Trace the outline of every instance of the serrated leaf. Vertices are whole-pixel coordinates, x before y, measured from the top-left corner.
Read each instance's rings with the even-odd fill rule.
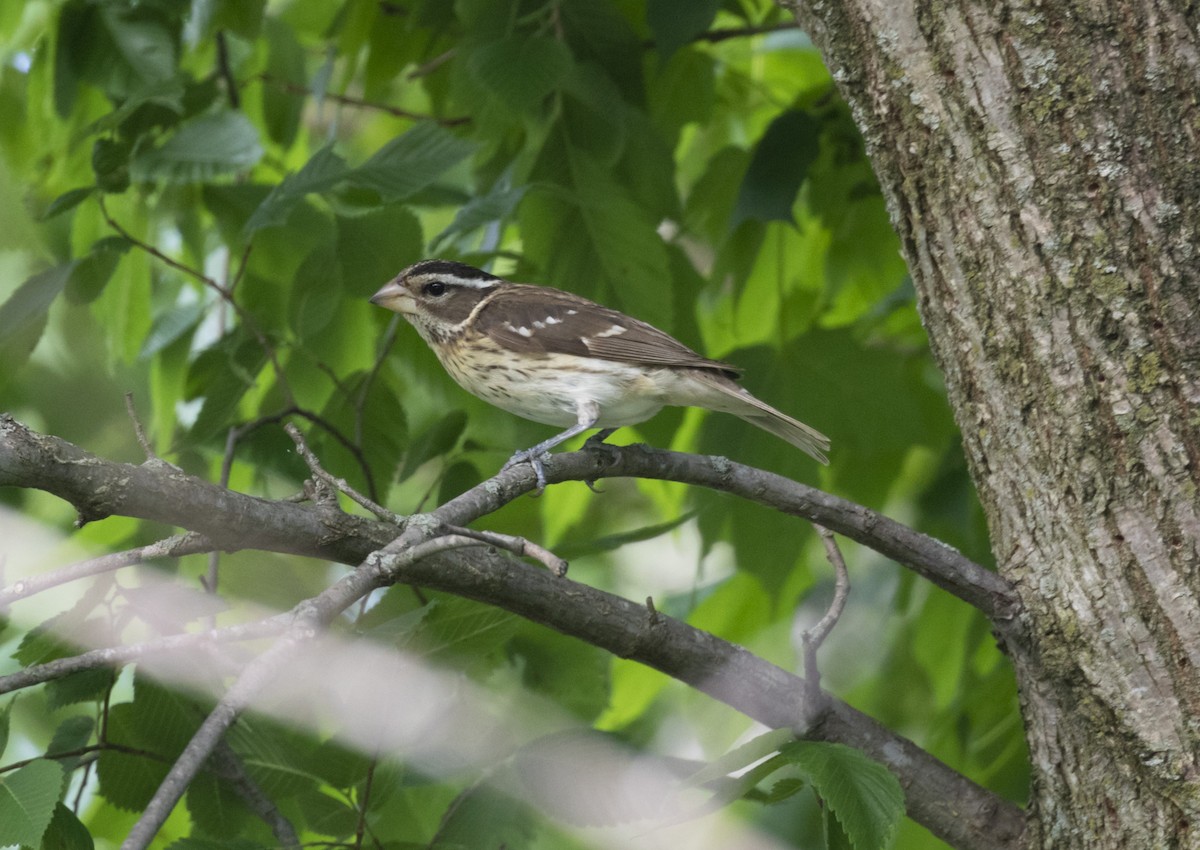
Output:
[[[781,748],[781,755],[797,768],[823,800],[857,850],[877,850],[890,846],[905,810],[903,792],[897,779],[888,769],[859,751],[845,745],[822,742],[796,741]]]
[[[195,825],[206,834],[224,840],[231,840],[242,834],[251,815],[244,802],[225,784],[212,775],[202,773],[194,778],[188,787],[186,795],[186,807]]]
[[[539,106],[545,97],[558,88],[573,63],[568,47],[557,39],[539,36],[530,37],[515,35],[486,44],[474,51],[469,58],[469,68],[480,84],[491,91],[507,106],[518,112],[530,111]]]
[[[436,662],[455,660],[476,669],[491,666],[493,658],[502,651],[519,626],[519,619],[505,611],[470,600],[454,597],[447,597],[438,600],[410,637],[405,648],[419,652],[423,656]]]
[[[338,303],[343,299],[342,282],[333,242],[324,242],[313,247],[300,265],[288,293],[289,301],[288,313],[291,326],[301,340],[315,336],[328,326],[334,317]]]
[[[55,807],[51,821],[43,836],[39,850],[93,850],[94,842],[90,832],[68,807],[59,801]]]
[[[46,687],[46,696],[49,707],[53,709],[72,704],[96,699],[104,693],[113,681],[113,672],[105,667],[89,670],[84,670],[48,683]]]
[[[47,754],[57,754],[77,750],[87,745],[95,728],[95,722],[92,717],[84,715],[78,715],[64,719],[55,731],[47,750]],[[60,758],[59,763],[70,770],[70,765],[65,764]]]
[[[52,818],[62,786],[63,778],[62,768],[53,761],[38,759],[8,774],[0,775],[0,846],[17,845],[38,846]]]
[[[385,145],[364,164],[353,170],[347,179],[354,185],[376,191],[384,202],[394,202],[408,197],[431,184],[450,168],[462,161],[475,150],[476,144],[431,123],[426,123],[416,127]]]
[[[263,153],[256,128],[242,112],[228,110],[193,119],[183,124],[159,147],[139,152],[130,163],[133,180],[187,184],[205,182],[215,177],[245,170],[258,162]]]

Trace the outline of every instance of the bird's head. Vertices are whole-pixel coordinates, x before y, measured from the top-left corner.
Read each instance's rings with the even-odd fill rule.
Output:
[[[403,315],[428,340],[432,338],[444,339],[454,334],[467,320],[477,305],[505,282],[500,278],[465,264],[451,261],[432,259],[422,261],[406,268],[370,298],[372,303]]]

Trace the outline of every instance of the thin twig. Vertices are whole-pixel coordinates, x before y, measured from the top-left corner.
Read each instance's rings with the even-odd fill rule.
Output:
[[[228,49],[226,33],[222,30],[217,32],[215,37],[217,52],[216,60],[218,74],[224,83],[230,107],[234,110],[240,110],[240,93],[231,66]]]
[[[472,538],[518,555],[532,558],[545,566],[558,577],[565,576],[569,566],[568,562],[547,549],[522,537],[503,534],[495,532],[470,529],[452,525],[443,524],[442,527],[448,532]]]
[[[281,390],[289,404],[294,405],[295,401],[286,377],[274,348],[252,317],[232,296],[231,292],[207,275],[169,256],[150,244],[134,236],[122,225],[111,216],[107,208],[103,195],[97,195],[98,204],[106,223],[122,237],[141,250],[172,268],[194,279],[216,292],[221,299],[233,309],[242,323],[255,338],[271,363]]]
[[[821,526],[814,525],[821,537],[828,558],[835,571],[835,591],[828,610],[814,626],[802,633],[802,639],[806,693],[805,703],[806,713],[810,722],[816,719],[816,714],[823,710],[828,703],[821,690],[817,652],[840,618],[844,610],[850,586],[848,571],[843,557],[832,532]]]
[[[97,557],[63,567],[50,572],[26,578],[0,589],[0,610],[13,601],[30,597],[49,588],[62,585],[78,579],[101,574],[156,558],[177,557],[206,552],[217,548],[213,541],[200,533],[189,532],[181,535],[177,535],[141,547]]]
[[[459,126],[470,123],[472,119],[468,116],[445,118],[414,112],[386,104],[382,104],[351,96],[326,91],[322,97],[342,105],[382,112],[397,118],[421,121],[429,121],[445,127]],[[275,86],[288,93],[304,96],[311,96],[312,92],[308,87],[284,80],[267,73],[262,73],[257,76],[261,81]]]
[[[144,451],[147,461],[152,461],[158,458],[152,447],[148,439],[144,428],[139,418],[134,404],[132,391],[127,391],[124,395],[127,413],[132,423],[138,443]]]
[[[301,845],[295,828],[249,774],[241,758],[227,742],[222,740],[215,747],[208,764],[217,774],[230,783],[250,808],[271,830],[279,844],[285,850],[296,850]]]
[[[335,477],[323,469],[319,460],[309,447],[299,429],[290,423],[286,423],[284,428],[295,444],[298,452],[315,477],[330,487],[343,493],[352,500],[381,520],[402,527],[406,519],[378,504],[357,491],[343,479]]]
[[[458,535],[443,535],[394,552],[389,548],[373,554],[356,570],[340,579],[316,597],[304,600],[290,612],[291,622],[286,633],[272,646],[248,664],[202,724],[172,766],[121,846],[122,850],[145,850],[157,834],[188,786],[226,731],[265,685],[287,667],[287,659],[319,634],[330,621],[364,594],[390,583],[398,571],[417,561],[458,548],[481,545],[479,541]],[[405,545],[408,541],[402,538],[393,545]]]

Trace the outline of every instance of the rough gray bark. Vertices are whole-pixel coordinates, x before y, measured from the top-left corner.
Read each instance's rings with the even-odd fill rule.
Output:
[[[1200,672],[1200,261],[1196,232],[1200,221],[1199,112],[1200,8],[1183,0],[1003,0],[999,2],[887,0],[786,2],[823,52],[862,129],[912,271],[933,349],[943,369],[1002,573],[1016,584],[1024,606],[1014,655],[1032,755],[1031,847],[1183,847],[1200,845]]]

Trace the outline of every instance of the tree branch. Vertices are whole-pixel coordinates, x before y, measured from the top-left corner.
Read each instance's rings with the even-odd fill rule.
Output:
[[[1024,812],[967,779],[873,719],[834,699],[813,728],[804,729],[805,684],[802,679],[732,644],[662,615],[647,619],[645,607],[477,547],[400,564],[393,580],[453,593],[499,607],[670,675],[774,728],[794,728],[811,738],[849,743],[890,767],[906,790],[909,815],[952,845],[998,850],[1017,847],[1024,828]],[[221,489],[168,467],[124,464],[102,460],[63,440],[29,431],[9,416],[0,416],[0,484],[44,489],[72,502],[85,515],[96,517],[117,513],[162,521],[198,531],[231,548],[259,548],[358,564],[398,535],[395,526],[351,516],[331,518],[328,512],[287,502],[274,502]],[[864,508],[776,476],[726,461],[633,447],[618,450],[610,467],[599,453],[582,452],[552,456],[545,465],[550,481],[631,475],[670,479],[714,487],[811,520],[898,559],[995,615],[998,628],[1010,623],[998,612],[1016,612],[1007,583],[942,544]],[[533,474],[525,467],[508,470],[437,509],[423,523],[411,517],[404,536],[433,524],[464,525],[534,488]],[[360,569],[346,578],[366,581],[369,570]]]

